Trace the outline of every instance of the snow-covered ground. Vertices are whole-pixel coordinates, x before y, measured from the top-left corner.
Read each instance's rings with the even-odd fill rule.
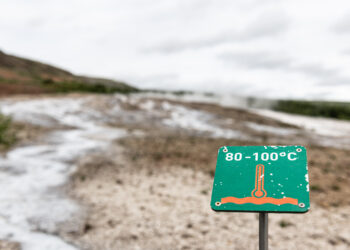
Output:
[[[19,100],[13,99],[7,99],[0,102],[0,108],[2,113],[12,116],[14,120],[33,124],[53,129],[46,137],[30,145],[15,148],[0,158],[0,228],[0,238],[20,242],[23,250],[50,249],[76,249],[76,247],[62,240],[58,235],[62,233],[82,230],[85,213],[83,208],[73,200],[65,195],[62,187],[66,184],[70,175],[75,169],[75,161],[90,152],[96,152],[106,149],[112,140],[129,135],[126,130],[112,127],[107,125],[114,120],[124,120],[126,126],[129,122],[150,124],[168,129],[182,130],[209,137],[245,140],[254,140],[249,130],[282,138],[299,137],[307,136],[320,145],[350,148],[350,122],[329,119],[300,116],[266,110],[246,109],[250,112],[275,119],[299,127],[295,128],[270,126],[251,122],[222,118],[218,118],[212,113],[188,107],[185,103],[181,104],[171,102],[171,100],[189,102],[182,97],[157,97],[137,94],[128,96],[117,95],[113,96],[85,96],[51,97]],[[196,101],[220,104],[226,106],[246,106],[235,103],[203,96]],[[124,104],[134,105],[135,109],[125,109]]]
[[[298,126],[307,130],[323,136],[341,137],[350,135],[350,122],[346,121],[317,117],[304,116],[300,115],[291,114],[269,110],[254,110],[257,114],[268,117],[290,124]]]
[[[142,98],[146,97],[151,98],[166,99],[174,101],[201,103],[215,104],[223,107],[240,108],[259,115],[277,120],[287,124],[293,125],[299,127],[299,129],[280,128],[268,126],[250,122],[245,124],[246,126],[259,132],[264,132],[281,136],[293,135],[294,134],[301,130],[305,131],[307,135],[311,139],[313,143],[325,146],[350,149],[350,122],[341,120],[335,119],[297,115],[269,110],[275,102],[273,100],[265,99],[252,99],[244,97],[229,95],[208,95],[201,93],[192,93],[181,95],[177,95],[169,93],[165,94],[148,93],[146,94],[135,94],[135,97]],[[191,114],[191,110],[187,109],[180,112],[178,110],[174,110],[174,119],[180,117],[183,124],[189,123],[191,119],[193,120],[196,115]],[[221,129],[215,128],[220,137],[227,135],[227,131],[218,131]],[[243,132],[232,131],[234,136],[239,134],[242,138],[247,138]],[[232,136],[227,138],[238,138],[240,137]],[[172,124],[182,122],[177,120]],[[185,118],[188,118],[186,123],[184,122]],[[186,116],[183,114],[187,112]]]
[[[151,98],[166,99],[176,101],[184,102],[205,103],[209,103],[218,105],[223,107],[244,108],[242,109],[253,108],[271,108],[275,101],[268,99],[247,98],[247,97],[233,95],[231,94],[209,94],[197,92],[191,93],[178,94],[170,93],[158,93],[150,92],[148,93],[132,94],[135,96]]]
[[[290,114],[269,110],[255,109],[250,111],[266,117],[275,119],[285,123],[297,126],[306,131],[310,136],[310,137],[314,137],[315,142],[318,142],[318,144],[325,146],[340,148],[350,148],[350,122],[341,120],[325,118],[317,117],[313,117]]]
[[[53,131],[42,140],[32,145],[17,147],[0,158],[0,189],[4,191],[0,193],[0,238],[19,242],[23,250],[46,249],[76,249],[73,245],[63,241],[57,234],[64,232],[72,232],[81,230],[85,215],[82,207],[64,194],[62,187],[66,184],[70,174],[75,170],[74,161],[92,151],[103,150],[111,140],[127,135],[125,130],[113,128],[104,125],[108,119],[104,113],[86,106],[86,103],[91,102],[94,97],[78,97],[45,98],[21,100],[6,99],[0,103],[2,113],[12,116],[14,120],[49,128]],[[150,100],[145,102],[137,97],[118,96],[114,96],[113,108],[107,111],[109,116],[122,117],[129,114],[118,105],[123,102],[139,105],[145,117],[152,115],[159,118],[161,124],[170,128],[189,130],[205,134],[209,136],[241,139],[248,138],[241,131],[221,128],[213,123],[214,118],[212,114],[191,109],[181,105],[176,105],[163,101],[160,110],[155,110],[155,103]],[[131,116],[137,116],[133,112]]]
[[[91,151],[101,150],[112,140],[127,134],[124,130],[105,127],[99,125],[100,115],[84,107],[85,98],[63,98],[59,99],[49,98],[43,99],[22,101],[18,102],[8,101],[1,102],[1,109],[4,114],[11,115],[16,120],[53,128],[58,127],[62,128],[53,132],[43,141],[37,144],[20,147],[8,152],[6,156],[0,158],[0,207],[0,238],[20,242],[23,250],[52,249],[65,249],[69,250],[76,248],[54,235],[60,232],[72,232],[81,230],[84,214],[84,210],[74,201],[66,196],[60,187],[66,183],[70,174],[75,168],[73,161]]]
[[[163,109],[170,112],[170,117],[162,120],[164,124],[171,127],[175,127],[188,130],[191,129],[198,132],[202,132],[207,133],[211,136],[215,138],[240,139],[242,140],[250,137],[241,131],[239,131],[232,129],[225,129],[218,126],[213,122],[215,118],[209,113],[187,108],[184,106],[178,105],[174,105],[167,102],[163,102],[162,105]]]

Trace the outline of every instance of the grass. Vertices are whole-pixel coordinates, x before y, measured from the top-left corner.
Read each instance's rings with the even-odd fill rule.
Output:
[[[120,86],[122,87],[114,86],[109,86],[102,84],[97,83],[93,84],[89,84],[81,82],[75,81],[73,81],[55,82],[49,79],[45,79],[44,81],[43,79],[41,85],[45,88],[47,88],[54,92],[63,93],[76,92],[95,93],[106,94],[121,93],[126,94],[134,92],[137,92],[137,89],[130,87]]]
[[[142,90],[142,92],[147,93],[165,94],[172,94],[178,96],[190,95],[195,93],[196,92],[185,90],[169,90],[153,89],[144,89],[146,90]],[[204,93],[209,96],[212,93]]]
[[[0,114],[0,148],[9,148],[15,141],[15,136],[13,131],[12,130],[12,122],[10,117]]]
[[[0,51],[0,95],[6,96],[12,94],[29,94],[52,93],[83,92],[107,94],[116,93],[123,93],[125,94],[138,91],[137,88],[131,86],[124,82],[106,79],[75,75],[65,70],[60,69],[50,65],[14,56],[8,55]]]
[[[39,78],[32,82],[23,82],[12,80],[5,79],[0,77],[0,95],[21,94],[29,94],[52,93],[72,93],[70,92],[87,93],[110,94],[116,93],[127,94],[137,92],[140,90],[125,84],[117,84],[113,85],[113,83],[109,84],[102,82],[94,81],[96,82],[91,82],[80,80],[70,80],[54,81],[49,78],[41,79]]]
[[[311,116],[325,117],[330,118],[346,120],[350,120],[350,103],[334,102],[310,101],[305,101],[283,100],[279,100],[273,107],[274,110],[279,111],[296,114]]]

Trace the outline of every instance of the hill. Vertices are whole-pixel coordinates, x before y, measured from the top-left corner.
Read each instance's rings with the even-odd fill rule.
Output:
[[[303,115],[307,116],[326,117],[330,118],[346,120],[350,120],[350,103],[346,102],[340,102],[318,101],[314,101],[292,100],[278,100],[272,107],[273,110],[289,113]]]
[[[70,72],[50,65],[19,57],[6,54],[0,50],[0,95],[19,94],[57,93],[58,92],[84,92],[111,93],[118,92],[127,93],[137,91],[137,89],[123,82],[99,78],[95,78],[75,75]]]

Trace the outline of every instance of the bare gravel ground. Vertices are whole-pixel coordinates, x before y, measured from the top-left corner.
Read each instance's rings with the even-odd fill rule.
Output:
[[[91,209],[85,232],[78,240],[83,249],[257,249],[258,220],[256,214],[250,213],[214,213],[209,206],[211,189],[213,180],[211,174],[189,166],[175,165],[151,164],[142,160],[134,162],[129,160],[121,160],[126,153],[121,151],[112,154],[115,160],[106,163],[104,159],[111,159],[111,155],[101,156],[93,156],[81,163],[81,169],[74,177],[74,195]],[[270,232],[269,236],[271,249],[349,249],[349,205],[324,207],[313,201],[310,213],[300,215],[288,214],[270,214]]]
[[[157,113],[164,101],[154,100],[128,101],[123,104],[129,116],[121,115],[113,124],[143,131],[142,135],[127,137],[116,141],[105,155],[91,155],[79,163],[79,168],[72,179],[72,195],[90,208],[90,215],[87,221],[84,234],[75,239],[82,249],[257,249],[258,223],[257,213],[214,213],[209,206],[217,149],[223,145],[252,145],[294,143],[300,141],[308,144],[308,153],[310,169],[312,207],[309,213],[300,215],[290,214],[270,214],[270,249],[348,249],[350,245],[349,233],[350,199],[348,184],[350,158],[348,150],[324,147],[313,144],[313,138],[305,136],[307,132],[293,126],[238,110],[203,104],[188,104],[172,102],[167,103],[205,112],[210,112],[216,120],[209,122],[223,128],[235,128],[247,137],[224,139],[209,133],[210,128],[204,131],[197,129],[185,129],[180,126],[165,127],[158,120],[167,118],[169,114]],[[295,131],[291,134],[284,135],[255,131],[245,126],[245,122],[254,122],[265,125]],[[137,117],[142,116],[142,109],[149,112],[140,123]],[[99,105],[109,105],[109,101],[104,100]],[[184,116],[178,115],[177,119],[181,120]],[[227,122],[226,118],[236,122]],[[193,125],[184,123],[189,128]]]
[[[67,95],[69,96],[41,97],[46,104],[56,100],[61,106],[68,102],[75,107],[74,112],[66,108],[59,118],[67,122],[63,128],[56,116],[48,113],[43,118],[39,112],[33,116],[37,121],[44,121],[50,137],[53,130],[81,131],[82,138],[97,146],[82,154],[63,162],[72,168],[69,181],[59,187],[63,193],[80,205],[85,214],[79,221],[79,230],[70,230],[66,227],[74,218],[67,219],[64,229],[59,226],[53,234],[78,249],[94,250],[107,249],[147,249],[258,249],[258,218],[256,213],[217,213],[211,210],[209,205],[216,160],[217,149],[224,145],[248,145],[301,144],[307,146],[309,163],[311,196],[311,211],[306,214],[269,214],[270,228],[269,235],[270,249],[350,249],[350,191],[348,183],[350,176],[350,144],[344,138],[329,136],[313,131],[240,109],[222,107],[212,104],[203,104],[156,99],[140,96]],[[113,129],[126,131],[124,136],[113,139]],[[325,147],[325,142],[336,145],[339,140],[345,148],[333,147]],[[77,127],[69,127],[73,120]],[[83,127],[78,121],[86,121]],[[79,149],[81,144],[71,148]],[[79,102],[81,106],[76,106],[74,102]]]
[[[20,249],[20,244],[16,242],[13,242],[0,240],[0,249],[3,250],[20,250],[21,248]]]

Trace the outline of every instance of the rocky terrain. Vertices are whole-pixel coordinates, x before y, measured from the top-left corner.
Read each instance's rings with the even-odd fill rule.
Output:
[[[214,213],[209,205],[216,160],[217,149],[224,145],[281,145],[300,144],[307,147],[310,176],[311,200],[311,210],[306,214],[270,214],[270,249],[348,249],[350,245],[350,190],[348,186],[350,175],[350,123],[345,121],[299,116],[264,110],[240,108],[220,105],[206,100],[189,101],[182,98],[147,94],[117,95],[96,95],[68,94],[70,95],[18,96],[0,99],[1,113],[12,116],[14,121],[25,128],[22,136],[15,146],[3,153],[0,159],[0,186],[3,191],[0,195],[0,246],[5,249],[219,249],[257,249],[258,231],[257,213]]]

